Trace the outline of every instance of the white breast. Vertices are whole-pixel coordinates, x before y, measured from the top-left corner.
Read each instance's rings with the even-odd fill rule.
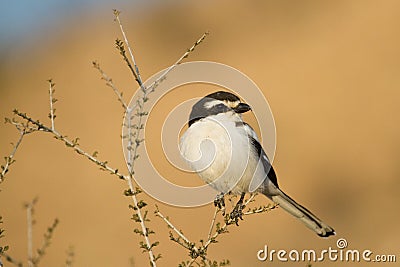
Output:
[[[192,169],[198,173],[201,178],[219,192],[239,194],[242,192],[248,192],[251,181],[255,172],[260,173],[259,167],[256,169],[258,161],[258,157],[249,141],[245,128],[241,127],[236,127],[236,121],[240,121],[240,117],[236,114],[224,113],[202,119],[191,125],[181,138],[180,149],[182,155]],[[262,175],[261,172],[258,176]]]

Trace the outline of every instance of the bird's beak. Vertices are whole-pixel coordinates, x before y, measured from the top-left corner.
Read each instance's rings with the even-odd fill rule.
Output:
[[[236,113],[244,113],[251,110],[251,108],[248,104],[244,103],[239,103],[239,105],[233,109]]]

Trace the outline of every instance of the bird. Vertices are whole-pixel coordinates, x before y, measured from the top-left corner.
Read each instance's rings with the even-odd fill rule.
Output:
[[[284,210],[298,219],[306,226],[321,237],[328,237],[335,234],[334,229],[325,223],[310,211],[281,190],[278,184],[276,173],[255,132],[251,126],[242,120],[242,114],[253,110],[249,105],[241,101],[237,95],[226,91],[218,91],[207,95],[196,102],[193,106],[189,116],[188,127],[180,139],[179,146],[181,155],[193,171],[206,183],[219,192],[214,202],[217,207],[225,206],[223,197],[227,194],[240,195],[240,199],[230,215],[237,223],[238,218],[242,219],[243,200],[246,193],[261,193],[271,200]]]

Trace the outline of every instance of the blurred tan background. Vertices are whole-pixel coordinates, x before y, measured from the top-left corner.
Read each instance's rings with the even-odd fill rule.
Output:
[[[233,266],[305,266],[307,263],[258,262],[256,252],[267,244],[271,249],[326,249],[330,246],[336,248],[336,238],[345,237],[351,249],[369,249],[378,254],[396,254],[399,261],[400,233],[399,229],[400,175],[399,153],[400,71],[400,1],[210,1],[194,2],[172,1],[168,2],[125,6],[121,15],[141,69],[142,76],[146,78],[172,63],[207,29],[212,34],[191,56],[188,60],[208,60],[224,63],[242,71],[258,84],[271,105],[277,128],[277,151],[274,163],[280,185],[285,191],[335,228],[337,237],[322,240],[280,209],[267,214],[247,217],[209,249],[209,257],[217,260],[230,259]],[[0,189],[0,213],[4,218],[5,237],[0,242],[10,246],[9,254],[18,259],[26,260],[26,215],[22,204],[38,196],[39,200],[36,206],[34,236],[36,248],[41,244],[42,234],[55,217],[61,220],[41,266],[63,266],[67,248],[73,246],[76,254],[74,266],[129,266],[129,258],[134,256],[135,266],[148,266],[147,257],[138,247],[139,238],[132,230],[137,227],[130,219],[129,200],[121,194],[127,185],[82,158],[45,133],[28,135],[17,153],[16,160]],[[85,151],[99,151],[98,158],[108,160],[113,167],[123,170],[125,165],[120,140],[122,117],[121,108],[114,95],[91,66],[91,60],[97,60],[123,91],[127,100],[137,87],[114,47],[114,41],[120,34],[110,9],[93,7],[92,11],[63,20],[50,30],[39,33],[33,41],[16,44],[3,51],[0,64],[0,117],[11,117],[13,108],[17,108],[47,123],[48,102],[46,78],[53,78],[56,84],[57,112],[56,129],[70,137],[78,137]],[[151,215],[156,203],[193,242],[206,237],[214,208],[210,205],[189,209],[166,206],[146,197]],[[163,254],[158,266],[176,266],[183,260],[188,260],[187,252],[168,240],[168,228],[157,218],[153,218],[150,226],[158,232],[152,239],[162,242],[154,251]],[[0,125],[0,153],[3,157],[11,151],[9,143],[17,140],[17,131],[11,125]],[[363,266],[364,263],[326,262],[313,263],[313,266]],[[265,199],[259,196],[256,204],[263,204]]]

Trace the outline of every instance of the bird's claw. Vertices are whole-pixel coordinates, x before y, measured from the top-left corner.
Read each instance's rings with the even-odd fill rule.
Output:
[[[243,208],[246,206],[242,204],[244,199],[245,193],[242,193],[240,198],[235,207],[231,213],[230,215],[230,219],[234,221],[237,226],[238,226],[238,222],[239,218],[242,220],[244,219],[242,218],[243,212]]]
[[[239,219],[242,220],[243,220],[243,216],[242,218],[243,212],[243,208],[245,207],[242,202],[243,201],[239,201],[236,205],[232,212],[231,212],[229,216],[231,220],[233,220],[238,227],[238,223]]]
[[[217,207],[217,208],[222,210],[224,216],[225,214],[225,206],[224,195],[225,194],[221,193],[217,195],[214,201],[214,206]]]

